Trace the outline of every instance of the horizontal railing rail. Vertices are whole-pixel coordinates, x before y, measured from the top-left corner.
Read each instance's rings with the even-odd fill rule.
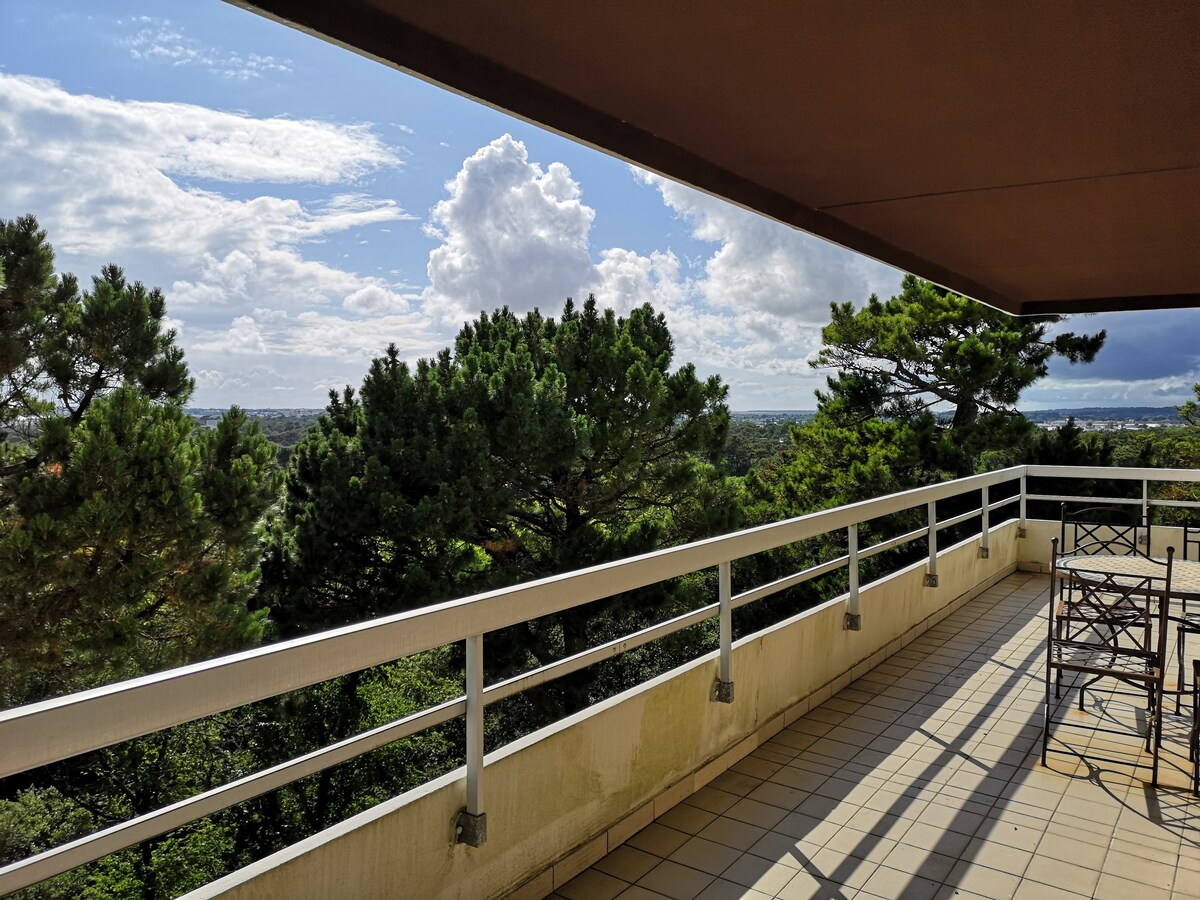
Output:
[[[1020,466],[923,487],[725,535],[401,613],[9,710],[0,713],[0,746],[7,748],[0,765],[0,778],[117,743],[462,640],[468,635],[490,632],[711,567],[720,562],[733,561],[1018,477]]]
[[[856,503],[689,544],[321,633],[0,713],[0,778],[459,641],[468,643],[468,691],[463,696],[10,865],[0,869],[0,893],[15,890],[95,860],[454,718],[467,716],[468,814],[481,808],[482,708],[715,617],[719,623],[720,681],[729,680],[730,611],[839,570],[849,570],[848,619],[856,616],[860,561],[925,538],[929,544],[928,584],[936,584],[937,534],[978,518],[981,554],[986,555],[991,512],[1017,503],[1022,527],[1028,500],[1054,500],[1059,496],[1026,493],[1027,477],[1141,481],[1143,498],[1121,498],[1119,502],[1149,505],[1200,507],[1191,501],[1159,501],[1148,498],[1148,482],[1200,481],[1200,470],[1019,466]],[[483,634],[715,566],[720,568],[719,601],[483,688],[479,660]],[[734,561],[837,531],[846,531],[850,552],[733,596],[729,565]],[[925,506],[929,523],[866,547],[858,547],[858,527],[865,522]],[[937,518],[937,503],[973,492],[982,496],[978,508],[942,519]],[[1018,480],[1015,494],[991,502],[988,489]]]

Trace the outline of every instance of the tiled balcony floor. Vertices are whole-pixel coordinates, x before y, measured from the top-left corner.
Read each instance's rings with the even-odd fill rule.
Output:
[[[573,900],[656,898],[1013,898],[1200,898],[1200,803],[1189,793],[1183,720],[1169,722],[1158,790],[1149,787],[1149,772],[1113,766],[1090,769],[1073,757],[1051,755],[1049,769],[1040,766],[1047,576],[1014,573],[852,685],[799,720],[552,895]],[[1119,716],[1132,708],[1126,698],[1109,698],[1097,712]],[[1058,731],[1067,745],[1080,747],[1089,732]],[[1115,752],[1138,753],[1133,737]],[[1069,706],[1078,696],[1070,690],[1062,701]]]

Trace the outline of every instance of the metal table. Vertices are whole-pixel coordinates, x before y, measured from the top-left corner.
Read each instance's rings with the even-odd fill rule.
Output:
[[[1124,556],[1097,555],[1093,556],[1075,556],[1065,555],[1058,558],[1057,568],[1068,571],[1082,570],[1135,578],[1153,576],[1162,578],[1166,558],[1148,558],[1134,555]],[[1187,602],[1192,601],[1200,602],[1200,561],[1184,560],[1176,558],[1173,562],[1170,594],[1172,598]]]

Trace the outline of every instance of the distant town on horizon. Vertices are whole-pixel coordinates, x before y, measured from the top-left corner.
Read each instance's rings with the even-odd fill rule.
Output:
[[[1131,406],[1127,407],[1079,407],[1021,411],[1029,420],[1046,428],[1059,427],[1073,417],[1077,426],[1087,431],[1110,431],[1135,430],[1183,425],[1176,406]],[[758,423],[764,425],[783,422],[803,423],[815,416],[815,409],[780,409],[776,410],[731,410],[731,418],[736,421]],[[246,412],[254,418],[275,420],[282,419],[313,420],[325,411],[320,408],[246,408]],[[215,427],[225,409],[214,407],[190,407],[185,411],[200,423]]]

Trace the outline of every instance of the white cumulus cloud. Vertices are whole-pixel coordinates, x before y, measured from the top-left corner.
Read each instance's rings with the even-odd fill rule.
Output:
[[[691,226],[693,238],[720,246],[704,265],[705,277],[696,284],[709,306],[731,309],[750,308],[819,326],[827,323],[829,302],[850,300],[860,304],[873,292],[888,296],[897,289],[901,274],[894,269],[734,205],[640,169],[631,168],[637,179],[658,189],[665,204]]]
[[[585,294],[596,282],[596,271],[589,253],[588,236],[595,212],[581,201],[581,190],[564,164],[552,163],[545,170],[529,159],[525,145],[505,134],[468,158],[454,179],[445,184],[449,196],[434,207],[426,232],[442,242],[430,253],[427,270],[429,285],[424,294],[426,304],[439,310],[446,321],[457,322],[505,304],[520,312],[561,303],[567,296]]]

